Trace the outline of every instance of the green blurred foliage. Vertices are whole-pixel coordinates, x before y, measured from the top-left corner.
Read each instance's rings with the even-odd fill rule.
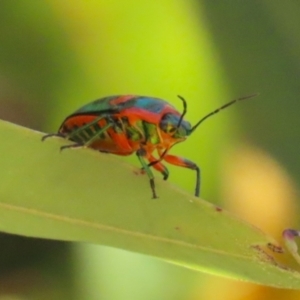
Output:
[[[298,83],[299,67],[299,6],[298,2],[256,1],[162,0],[158,1],[65,1],[51,0],[45,1],[1,0],[0,8],[0,117],[38,130],[55,131],[65,117],[84,103],[104,95],[133,93],[157,96],[168,100],[180,109],[181,102],[175,96],[181,94],[187,98],[189,106],[187,118],[193,123],[206,113],[234,97],[260,92],[260,98],[234,108],[204,125],[186,142],[174,148],[171,152],[190,158],[201,166],[203,177],[203,197],[217,202],[219,189],[218,168],[224,149],[242,136],[273,154],[291,173],[297,182],[300,178],[298,152],[300,139],[298,131],[300,121],[298,114],[300,103],[297,99],[300,87]],[[133,290],[139,295],[148,295],[149,299],[191,299],[193,282],[202,285],[209,277],[144,258],[125,258],[124,253],[92,246],[73,249],[62,243],[34,241],[24,256],[24,239],[3,236],[1,250],[1,277],[10,279],[12,287],[17,286],[16,264],[22,266],[21,257],[26,265],[34,261],[31,268],[38,274],[38,280],[32,280],[29,288],[15,287],[16,294],[38,299],[41,292],[50,299],[77,299],[99,299],[103,293],[106,299],[134,299]],[[186,170],[170,167],[172,182],[189,191],[193,189],[195,173]],[[120,287],[136,267],[140,271],[126,282],[126,291]],[[120,269],[106,262],[118,260]],[[145,278],[146,286],[135,284],[141,278]],[[65,281],[60,279],[61,269],[69,270],[64,275]],[[95,283],[91,286],[84,278],[93,278]],[[68,263],[73,259],[74,263],[81,262],[76,268]],[[17,259],[7,259],[4,250]],[[89,262],[90,257],[94,257],[99,263]],[[62,249],[56,255],[52,248]],[[138,165],[134,156],[131,162]],[[68,282],[63,288],[60,282]],[[0,296],[8,292],[2,289]],[[233,115],[239,109],[239,116]]]
[[[221,64],[227,75],[230,86],[237,91],[243,90],[251,85],[253,89],[261,93],[261,98],[255,106],[240,108],[242,116],[241,121],[249,138],[277,157],[299,182],[300,178],[300,162],[298,155],[300,140],[298,129],[300,127],[299,108],[300,103],[298,99],[300,92],[299,78],[300,66],[299,62],[300,52],[300,46],[299,31],[300,21],[297,15],[300,4],[296,2],[280,3],[276,1],[260,1],[242,2],[234,1],[229,4],[221,0],[209,1],[203,0],[203,5],[214,45],[219,51]]]

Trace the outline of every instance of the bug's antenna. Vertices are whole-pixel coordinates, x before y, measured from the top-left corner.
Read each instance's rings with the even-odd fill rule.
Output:
[[[183,104],[183,111],[181,115],[175,130],[174,129],[174,133],[180,126],[182,122],[183,118],[185,115],[187,111],[187,105],[186,101],[182,96],[178,95],[177,96],[178,98],[182,100]]]
[[[191,133],[197,129],[197,128],[203,121],[224,109],[240,101],[255,97],[259,95],[257,92],[256,94],[254,94],[250,95],[235,99],[229,102],[218,108],[212,112],[208,114],[198,121],[191,129],[190,133]]]

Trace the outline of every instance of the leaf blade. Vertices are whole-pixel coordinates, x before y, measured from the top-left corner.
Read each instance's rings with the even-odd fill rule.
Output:
[[[181,191],[171,185],[156,178],[157,190],[160,198],[156,200],[151,199],[151,192],[147,177],[139,174],[137,170],[124,163],[119,157],[99,153],[89,149],[80,149],[60,152],[59,147],[67,142],[62,139],[53,138],[42,143],[40,133],[5,122],[0,121],[0,133],[4,142],[0,144],[1,161],[0,202],[0,230],[15,234],[46,238],[97,243],[150,255],[193,269],[273,286],[300,289],[300,274],[279,265],[267,250],[269,243],[276,249],[280,249],[276,241],[259,230],[218,207]]]

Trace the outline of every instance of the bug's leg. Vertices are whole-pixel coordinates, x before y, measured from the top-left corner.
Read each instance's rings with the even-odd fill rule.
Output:
[[[90,138],[90,133],[87,131],[93,126],[99,123],[99,122],[108,117],[105,115],[103,115],[86,124],[77,128],[78,129],[73,130],[68,134],[66,134],[66,138],[70,140],[83,139],[85,140]],[[97,131],[98,134],[103,132],[101,128],[101,132],[99,131]],[[81,135],[83,136],[80,136]]]
[[[169,172],[167,168],[159,161],[152,155],[148,155],[147,158],[149,162],[148,167],[152,166],[163,175],[163,180],[167,180],[169,176]]]
[[[193,162],[185,158],[180,157],[172,155],[167,154],[163,156],[163,159],[167,162],[174,165],[191,169],[196,171],[196,179],[195,196],[199,197],[200,193],[200,170],[198,166]]]
[[[81,142],[69,145],[65,145],[61,147],[60,148],[61,151],[66,149],[73,148],[83,147],[87,147],[92,144],[95,140],[99,139],[99,137],[102,133],[106,131],[111,127],[114,125],[110,122],[107,123],[107,124],[98,131],[94,133],[86,139],[86,141]],[[90,124],[87,124],[84,129],[81,130],[80,129],[76,130],[76,136],[79,134],[83,132],[83,130],[89,127],[86,127],[86,126],[91,124],[89,123]],[[73,137],[74,139],[75,135],[72,134],[72,139]],[[90,123],[93,123],[95,123],[94,121]],[[98,118],[97,120],[99,121]],[[70,138],[69,135],[68,137]]]
[[[43,136],[41,139],[41,141],[43,141],[48,138],[51,137],[60,137],[65,138],[65,135],[64,135],[60,133],[51,133],[53,134],[48,134]]]
[[[291,254],[298,263],[300,264],[300,257],[298,253],[298,247],[294,239],[300,236],[300,231],[293,229],[285,229],[282,234],[286,247]]]
[[[155,186],[154,177],[152,172],[150,168],[146,162],[145,160],[146,154],[146,153],[145,149],[141,148],[137,150],[136,154],[141,164],[143,169],[144,169],[148,176],[150,181],[150,185],[152,192],[152,198],[154,199],[158,198],[155,190]]]
[[[76,129],[69,133],[62,133],[60,132],[56,133],[48,134],[42,137],[42,141],[50,137],[60,137],[65,138],[71,140],[77,137],[87,129],[99,122],[100,120],[105,118],[105,116],[100,116],[102,117],[97,118],[91,122],[87,124]],[[74,147],[77,147],[82,146],[81,143],[77,143],[79,144],[74,144]],[[63,149],[68,148],[70,147],[61,147]],[[73,145],[69,145],[67,146],[71,146]]]
[[[59,132],[58,133],[48,134],[44,136],[43,136],[41,140],[43,141],[48,138],[51,137],[58,137],[67,138],[67,135],[63,134]],[[62,150],[66,148],[71,148],[71,147],[73,148],[83,146],[80,144],[71,144],[73,145],[68,145],[60,147],[60,150]]]

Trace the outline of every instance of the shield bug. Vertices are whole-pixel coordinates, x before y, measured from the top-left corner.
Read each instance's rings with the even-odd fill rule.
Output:
[[[183,111],[179,112],[169,103],[164,100],[156,98],[143,96],[125,95],[111,96],[99,99],[85,105],[66,118],[61,125],[57,133],[45,135],[42,140],[52,136],[56,136],[65,138],[74,142],[74,144],[62,146],[61,150],[69,148],[82,147],[88,147],[102,152],[125,156],[135,153],[140,161],[142,168],[149,178],[153,198],[157,198],[155,187],[154,178],[151,168],[152,167],[158,171],[163,175],[163,179],[167,180],[169,173],[168,169],[163,165],[162,161],[166,161],[170,164],[191,169],[196,171],[196,177],[195,196],[200,196],[200,170],[197,164],[185,158],[169,154],[169,150],[176,144],[185,140],[190,134],[194,132],[203,121],[222,110],[239,101],[251,98],[257,95],[255,94],[233,100],[208,114],[201,119],[193,126],[183,118],[187,111],[187,105],[186,101],[183,97],[178,96],[183,104]],[[153,156],[155,151],[157,152],[157,157]]]

